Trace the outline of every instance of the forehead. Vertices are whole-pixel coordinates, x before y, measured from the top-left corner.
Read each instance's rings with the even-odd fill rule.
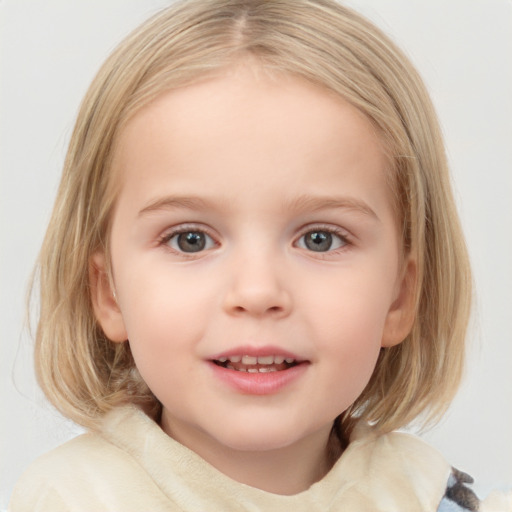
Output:
[[[362,166],[371,166],[381,174],[387,173],[387,162],[377,130],[366,116],[338,95],[293,76],[267,72],[253,66],[237,66],[188,86],[164,93],[134,116],[121,131],[114,159],[114,170],[122,190],[127,189],[130,182],[139,192],[154,181],[171,182],[178,188],[181,181],[196,178],[202,182],[212,179],[223,182],[226,190],[242,176],[249,186],[261,188],[267,186],[284,187],[285,183],[279,178],[287,179],[286,189],[291,190],[305,180],[316,186],[310,175],[321,169],[356,174]],[[386,176],[381,176],[378,181],[387,181]]]

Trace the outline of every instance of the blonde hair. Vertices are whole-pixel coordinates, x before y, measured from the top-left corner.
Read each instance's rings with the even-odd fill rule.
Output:
[[[190,0],[173,5],[141,25],[109,57],[94,80],[82,104],[69,147],[59,192],[39,260],[41,308],[36,338],[36,365],[39,383],[52,403],[66,416],[93,429],[104,413],[121,404],[134,402],[156,417],[161,406],[137,373],[128,343],[112,343],[106,338],[95,319],[90,296],[88,271],[91,254],[101,248],[108,253],[109,222],[117,194],[109,171],[117,137],[127,120],[163,92],[181,87],[250,55],[264,68],[297,76],[339,94],[368,116],[378,130],[390,155],[391,179],[402,229],[404,253],[412,251],[417,259],[416,317],[411,333],[401,345],[382,349],[372,378],[360,398],[336,421],[335,428],[341,438],[358,418],[376,423],[384,431],[404,426],[419,416],[432,422],[444,412],[459,385],[464,361],[466,328],[470,309],[471,281],[467,253],[454,204],[441,134],[432,104],[421,79],[406,57],[382,32],[358,14],[331,0]]]

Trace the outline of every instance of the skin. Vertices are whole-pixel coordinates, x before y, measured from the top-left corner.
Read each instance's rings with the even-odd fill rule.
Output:
[[[400,343],[411,329],[414,261],[404,259],[387,180],[388,164],[376,132],[364,115],[341,98],[298,79],[256,72],[252,67],[237,67],[217,76],[163,95],[135,115],[125,127],[118,142],[113,171],[121,183],[111,230],[112,281],[108,279],[104,253],[94,253],[91,262],[92,297],[97,318],[107,336],[116,343],[129,341],[139,372],[163,405],[162,429],[230,477],[242,482],[277,494],[293,494],[304,490],[328,472],[326,445],[333,420],[356,400],[370,379],[381,347]],[[212,356],[241,346],[255,348],[270,345],[293,353],[307,362],[299,377],[274,393],[259,395],[239,392],[218,378],[210,363]],[[197,252],[183,252],[176,230],[205,234],[205,249]],[[333,234],[329,250],[310,250],[305,238],[318,231]]]

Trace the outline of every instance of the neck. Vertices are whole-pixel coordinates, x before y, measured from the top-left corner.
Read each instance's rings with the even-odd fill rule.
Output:
[[[319,443],[302,443],[307,446],[295,446],[265,451],[250,451],[250,452],[231,450],[225,460],[208,461],[226,475],[240,482],[271,493],[285,495],[294,495],[306,490],[314,483],[323,478],[330,468],[328,464],[327,450],[326,446],[327,442],[325,438]]]
[[[234,449],[225,445],[221,446],[202,432],[181,429],[179,425],[174,424],[170,425],[163,417],[161,425],[164,431],[176,440],[195,452],[222,473],[236,481],[271,493],[283,495],[294,495],[306,490],[314,483],[322,479],[333,465],[328,453],[328,443],[330,428],[325,429],[300,440],[292,445],[270,450],[255,450],[247,451]]]

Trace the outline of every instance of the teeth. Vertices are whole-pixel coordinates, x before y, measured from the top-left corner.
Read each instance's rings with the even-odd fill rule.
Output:
[[[245,368],[236,368],[230,364],[227,364],[226,367],[228,369],[240,371],[245,372],[249,371]]]
[[[259,365],[279,365],[285,362],[291,364],[295,362],[295,358],[286,358],[279,355],[257,356],[242,355],[244,356],[237,355],[225,357],[220,357],[216,360],[221,363],[228,363],[226,367],[231,368],[231,364],[241,363],[249,366],[258,364]]]
[[[228,364],[226,368],[242,372],[253,373],[267,373],[279,371],[274,367],[269,367],[251,368],[245,369],[247,368],[235,368],[232,366]]]

